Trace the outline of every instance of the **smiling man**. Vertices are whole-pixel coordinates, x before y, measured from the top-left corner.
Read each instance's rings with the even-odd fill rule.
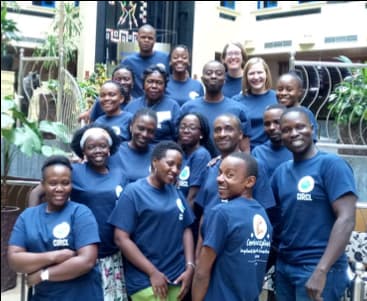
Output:
[[[323,153],[316,148],[313,139],[313,128],[306,110],[301,107],[294,107],[284,112],[280,120],[280,125],[283,144],[292,152],[293,159],[282,164],[275,170],[272,180],[273,192],[280,209],[281,232],[279,250],[276,266],[276,295],[278,300],[287,301],[296,301],[321,300],[334,301],[340,300],[348,284],[347,273],[347,260],[345,254],[345,249],[354,226],[355,215],[356,191],[352,168],[343,159],[333,154]]]
[[[214,301],[230,300],[235,301],[246,300],[251,301],[256,300],[261,291],[270,247],[272,228],[264,208],[252,197],[252,190],[256,182],[257,172],[257,163],[255,159],[246,153],[236,152],[230,154],[224,158],[220,165],[217,179],[219,195],[225,202],[216,205],[205,214],[202,229],[203,245],[200,251],[197,268],[195,272],[192,289],[193,301],[209,300]]]

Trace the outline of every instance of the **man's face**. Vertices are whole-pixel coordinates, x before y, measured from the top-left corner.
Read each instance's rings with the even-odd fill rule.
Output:
[[[268,136],[272,143],[277,144],[281,144],[281,136],[280,121],[280,117],[283,112],[283,110],[278,108],[273,108],[275,109],[270,109],[264,112],[264,118],[263,122],[264,126],[264,130],[267,136]]]
[[[225,69],[224,65],[218,62],[209,62],[204,68],[202,77],[202,81],[205,87],[207,92],[212,93],[216,93],[220,92],[225,82]]]
[[[137,39],[139,47],[141,53],[148,54],[152,52],[156,39],[155,31],[153,29],[145,28],[141,28],[138,33]]]
[[[313,143],[313,131],[312,126],[308,120],[306,115],[299,112],[289,112],[284,115],[281,120],[281,125],[282,139],[283,143],[292,153],[297,155],[306,157]]]
[[[230,156],[225,157],[219,167],[219,172],[217,177],[218,189],[219,194],[222,199],[231,199],[239,196],[243,193],[246,188],[246,181],[247,169],[246,162],[238,158]]]
[[[222,155],[226,155],[232,152],[238,150],[240,142],[242,138],[242,133],[239,128],[238,124],[237,124],[235,119],[225,115],[223,116],[219,116],[214,122],[214,129],[213,136],[215,144],[218,149]]]

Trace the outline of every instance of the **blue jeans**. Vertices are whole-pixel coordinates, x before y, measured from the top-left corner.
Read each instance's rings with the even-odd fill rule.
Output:
[[[308,297],[305,285],[312,274],[316,266],[317,265],[291,265],[278,260],[276,264],[275,287],[276,299],[282,301],[313,301]],[[339,268],[332,268],[328,273],[326,283],[322,295],[325,301],[339,301],[343,295],[349,283],[349,280],[347,276],[347,268],[343,269]]]

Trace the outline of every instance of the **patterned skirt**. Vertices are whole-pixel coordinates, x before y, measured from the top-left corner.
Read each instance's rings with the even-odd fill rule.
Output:
[[[98,259],[97,261],[101,272],[102,278],[102,282],[104,297],[104,301],[128,301],[125,282],[121,252],[118,252],[113,255]]]

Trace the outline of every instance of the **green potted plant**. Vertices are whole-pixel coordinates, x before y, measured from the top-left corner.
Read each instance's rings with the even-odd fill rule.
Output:
[[[10,49],[17,50],[12,44],[13,41],[19,40],[19,31],[16,22],[8,17],[7,12],[7,6],[6,1],[1,1],[1,61],[2,65],[1,70],[11,70],[12,66],[13,58],[13,54],[8,52]]]
[[[10,206],[9,191],[9,173],[12,163],[16,160],[20,153],[30,157],[36,154],[41,154],[45,156],[63,152],[60,148],[53,146],[47,144],[43,137],[42,133],[52,133],[64,143],[70,142],[70,136],[65,125],[59,122],[44,121],[38,122],[33,122],[29,121],[19,108],[14,99],[8,97],[1,99],[1,153],[2,157],[1,184],[1,275],[1,291],[9,289],[16,285],[16,273],[9,268],[6,255],[7,249],[7,245],[12,228],[16,219],[20,212],[20,208],[15,206]]]
[[[343,81],[336,85],[329,98],[328,110],[330,114],[334,119],[338,129],[341,142],[347,144],[357,144],[359,145],[366,144],[367,138],[367,68],[351,68],[351,74],[345,77]],[[347,63],[352,63],[350,59],[344,56],[339,56],[337,60]]]

